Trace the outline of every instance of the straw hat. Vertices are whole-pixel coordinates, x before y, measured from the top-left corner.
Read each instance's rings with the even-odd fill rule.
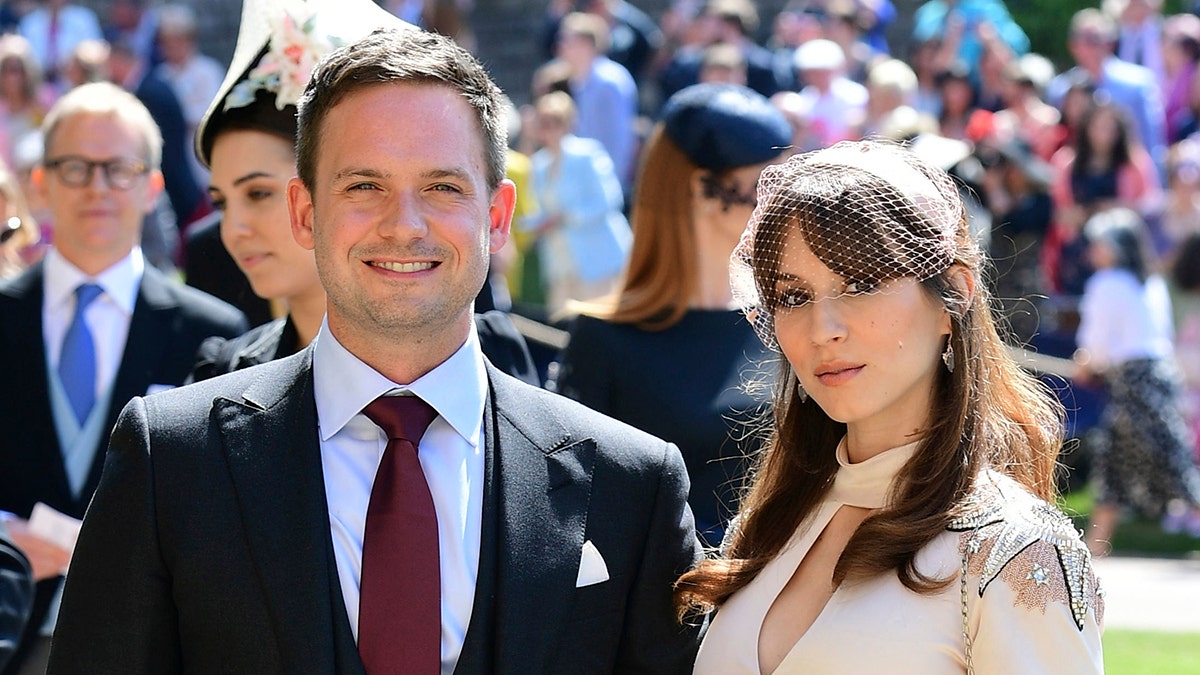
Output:
[[[195,152],[204,166],[209,166],[214,134],[225,123],[235,121],[241,125],[294,138],[296,105],[317,61],[334,48],[364,37],[379,28],[415,28],[368,0],[245,0],[234,54],[225,78],[197,129],[194,141]]]

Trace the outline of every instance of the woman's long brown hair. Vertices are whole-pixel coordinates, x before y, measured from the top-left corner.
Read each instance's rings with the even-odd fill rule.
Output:
[[[638,189],[631,211],[631,226],[634,234],[630,258],[620,291],[612,297],[591,303],[573,303],[573,308],[582,313],[600,317],[614,323],[632,324],[645,330],[663,330],[677,323],[687,311],[697,284],[696,246],[692,213],[691,178],[697,167],[678,146],[665,135],[660,124],[649,137],[637,181]]]
[[[928,428],[914,457],[902,468],[893,488],[891,505],[866,519],[848,542],[835,567],[834,584],[894,573],[907,588],[919,593],[935,593],[953,580],[926,577],[914,565],[917,552],[945,530],[980,469],[989,467],[1007,474],[1042,498],[1053,499],[1056,458],[1062,443],[1063,413],[1048,389],[1012,361],[998,333],[982,274],[983,259],[964,221],[959,224],[951,269],[923,282],[923,288],[944,303],[952,317],[951,343],[956,356],[954,372],[939,369]],[[756,461],[749,489],[741,502],[738,524],[720,558],[704,561],[677,581],[674,598],[680,615],[713,610],[755,577],[792,537],[798,526],[819,507],[839,469],[834,452],[847,427],[829,418],[811,398],[803,401],[796,395],[798,379],[784,359],[777,383],[772,433]],[[836,211],[839,204],[864,203],[863,191],[890,191],[890,186],[862,171],[819,204],[799,205],[776,223],[764,222],[755,237],[778,236],[783,230],[811,232],[805,223],[815,218],[814,208]],[[760,289],[773,287],[770,278],[779,261],[769,259],[771,247],[753,262]],[[974,294],[967,300],[951,282],[952,268],[965,269],[975,280]],[[854,250],[833,243],[841,256],[853,257]],[[864,219],[859,215],[858,225],[860,242]]]

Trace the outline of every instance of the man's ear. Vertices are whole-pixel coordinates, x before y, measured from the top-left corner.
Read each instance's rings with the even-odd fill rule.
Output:
[[[508,241],[515,207],[516,195],[516,186],[510,179],[504,179],[493,192],[489,209],[489,251],[494,254],[500,251]]]
[[[143,214],[149,214],[154,212],[158,199],[165,187],[165,183],[163,175],[160,170],[151,170],[147,177],[147,183],[145,196],[146,198],[143,210]]]
[[[312,250],[316,247],[313,229],[313,203],[311,194],[303,182],[299,177],[292,177],[287,184],[287,200],[291,227],[294,239],[299,245],[308,250]]]

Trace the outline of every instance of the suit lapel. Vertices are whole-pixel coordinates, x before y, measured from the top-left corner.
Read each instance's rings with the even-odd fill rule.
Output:
[[[263,375],[246,390],[241,401],[218,399],[214,407],[249,546],[276,630],[286,672],[330,672],[334,671],[335,621],[346,622],[345,613],[335,618],[331,594],[337,590],[319,445],[312,379],[311,347],[292,357],[261,367]]]
[[[133,397],[145,395],[167,353],[172,347],[170,339],[172,332],[170,324],[177,308],[177,302],[166,290],[167,282],[157,270],[147,264],[140,282],[124,350],[116,373],[105,421],[105,432],[99,441],[87,482],[81,494],[89,498],[98,485],[108,442],[108,430],[112,429],[120,412]]]
[[[40,263],[9,283],[5,292],[14,299],[11,315],[6,316],[2,329],[8,337],[6,358],[13,374],[12,383],[19,383],[23,391],[21,398],[33,409],[29,420],[19,421],[22,426],[33,431],[36,437],[28,439],[29,463],[28,479],[53,484],[46,486],[45,495],[56,494],[59,498],[48,504],[67,511],[74,511],[68,506],[74,502],[63,463],[50,400],[42,318],[42,308],[44,297],[44,264]]]
[[[489,367],[496,433],[494,455],[498,496],[498,544],[496,578],[495,627],[496,670],[515,673],[523,663],[534,670],[557,650],[558,638],[574,599],[575,583],[585,536],[596,445],[591,438],[574,438],[537,396],[530,396],[521,384]]]
[[[497,444],[497,425],[495,419],[495,407],[489,392],[484,409],[484,431],[485,439],[483,504],[482,508],[479,564],[471,616],[464,642],[455,669],[456,674],[487,675],[493,672],[495,657],[495,608],[497,577],[499,499],[497,493],[495,451]]]

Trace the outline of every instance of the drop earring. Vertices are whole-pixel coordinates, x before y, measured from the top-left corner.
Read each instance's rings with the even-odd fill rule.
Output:
[[[955,368],[955,355],[952,343],[952,336],[948,336],[946,348],[942,354],[942,360],[946,367],[949,373],[953,373]]]
[[[807,402],[808,395],[801,382],[798,379],[796,382],[796,394],[800,403]]]

